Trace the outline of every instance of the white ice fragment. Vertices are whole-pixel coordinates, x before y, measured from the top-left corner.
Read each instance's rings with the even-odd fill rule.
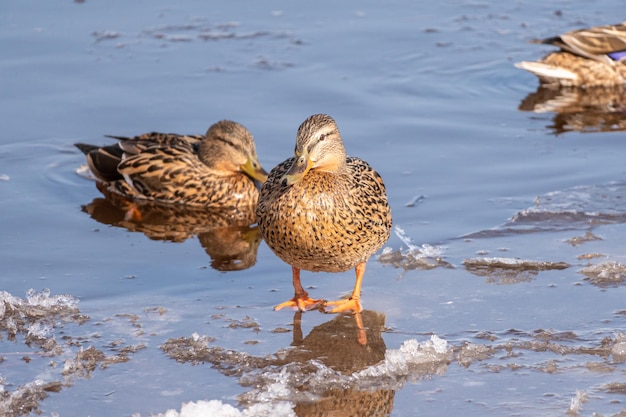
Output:
[[[431,335],[431,342],[436,353],[441,354],[446,354],[447,352],[447,341],[444,339],[442,339],[435,335]]]
[[[200,335],[196,332],[192,333],[191,337],[192,341],[196,342],[200,339]]]
[[[265,400],[270,400],[280,398],[289,398],[291,395],[291,391],[285,383],[281,381],[277,381],[270,384],[265,388],[266,392],[265,393],[267,397],[264,400],[263,395],[258,399],[262,401]]]
[[[620,342],[615,344],[612,348],[612,354],[615,362],[626,362],[626,342]]]
[[[427,244],[422,244],[421,247],[421,252],[423,256],[433,258],[442,257],[445,251],[445,247],[441,246],[434,246]]]
[[[52,332],[52,328],[50,325],[39,322],[34,322],[29,326],[28,331],[28,336],[43,339],[47,338]]]
[[[0,317],[3,317],[5,313],[5,308],[7,305],[13,308],[19,307],[23,304],[22,300],[20,298],[16,297],[5,291],[0,291],[0,302],[3,306],[1,311]]]
[[[577,414],[581,409],[582,408],[582,404],[587,401],[587,392],[583,391],[576,390],[576,396],[571,399],[570,406],[568,410],[568,412]]]
[[[612,348],[611,351],[613,357],[613,361],[617,363],[622,363],[626,362],[626,333],[618,332],[615,336],[615,343]]]
[[[515,266],[520,265],[524,262],[522,260],[517,258],[497,257],[484,257],[475,259],[480,261],[486,265],[502,265]]]
[[[428,244],[416,245],[410,237],[406,235],[405,231],[399,226],[395,226],[394,232],[403,243],[407,246],[409,254],[415,257],[428,257],[432,258],[441,257],[445,251],[445,248],[441,246],[433,246]]]
[[[50,297],[50,289],[44,289],[38,292],[32,288],[27,291],[27,304],[34,307],[50,308],[55,307],[72,308],[76,308],[78,303],[78,299],[70,295],[61,294]]]
[[[279,402],[277,403],[271,403],[255,404],[248,408],[243,411],[242,416],[245,417],[297,417],[293,409],[293,404],[289,402]]]
[[[374,366],[369,367],[353,375],[356,379],[363,378],[368,378],[385,376],[397,380],[410,375],[413,368],[420,365],[438,363],[448,359],[448,350],[446,341],[433,334],[430,340],[420,344],[416,339],[405,340],[399,349],[390,349],[386,351],[384,360],[380,363]]]
[[[189,402],[182,405],[179,417],[196,417],[209,416],[209,415],[218,417],[238,417],[242,415],[236,408],[228,404],[224,404],[217,400],[207,401]]]
[[[18,331],[18,327],[13,318],[14,317],[10,317],[5,320],[4,324],[7,330],[12,333],[17,333]]]
[[[383,248],[383,249],[381,253],[382,255],[386,255],[391,253],[393,252],[393,248],[391,247],[387,247]]]
[[[0,181],[9,181],[10,179],[10,177],[9,176],[5,174],[1,174],[0,177]]]
[[[180,412],[172,409],[168,410],[164,413],[160,413],[155,417],[208,417],[206,416],[218,417],[296,417],[292,409],[293,405],[285,402],[268,404],[255,404],[245,410],[241,411],[231,405],[222,403],[220,400],[213,400],[207,401],[201,400],[196,402],[183,403]],[[132,417],[142,417],[137,412]]]
[[[399,226],[395,226],[394,231],[395,233],[400,239],[408,248],[411,252],[419,250],[419,246],[415,245],[410,237],[407,236],[404,230]]]

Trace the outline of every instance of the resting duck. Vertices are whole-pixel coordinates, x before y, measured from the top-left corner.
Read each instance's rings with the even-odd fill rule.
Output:
[[[559,47],[559,51],[552,52],[536,62],[521,62],[514,65],[519,68],[524,69],[538,76],[541,84],[568,87],[597,87],[620,86],[626,84],[626,22],[620,24],[595,27],[573,31],[555,37],[533,41],[535,43],[549,44]]]
[[[205,136],[169,134],[153,132],[130,138],[113,136],[120,141],[112,145],[101,147],[79,143],[75,145],[86,155],[87,165],[95,177],[106,184],[109,191],[134,199],[145,199],[163,203],[181,204],[190,206],[229,207],[249,206],[257,203],[259,191],[255,181],[263,183],[268,176],[258,160],[252,135],[244,126],[230,120],[223,120],[211,125]]]

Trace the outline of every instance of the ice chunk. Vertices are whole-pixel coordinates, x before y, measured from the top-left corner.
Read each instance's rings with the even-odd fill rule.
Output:
[[[285,401],[304,402],[313,400],[330,390],[339,389],[360,391],[381,390],[399,390],[409,381],[414,381],[431,375],[444,373],[452,355],[446,341],[434,335],[429,341],[420,343],[413,339],[405,341],[399,349],[388,349],[382,361],[352,374],[343,374],[315,360],[311,360],[304,363],[290,363],[280,367],[268,367],[256,372],[250,372],[241,377],[240,383],[245,386],[253,386],[254,389],[240,396],[244,401],[252,403],[264,403],[276,401]]]
[[[488,282],[503,284],[515,284],[515,283],[532,281],[540,271],[551,270],[562,270],[570,267],[569,263],[561,262],[527,260],[515,258],[497,257],[477,257],[477,258],[464,259],[463,263],[467,271],[475,275],[488,278]]]
[[[225,404],[218,400],[205,401],[201,400],[196,402],[183,403],[180,412],[173,410],[169,410],[164,413],[160,413],[155,417],[205,417],[209,416],[216,417],[294,417],[296,416],[293,410],[293,405],[289,403],[269,404],[255,404],[248,408],[241,411],[229,404]],[[132,417],[141,417],[139,414],[135,413]]]
[[[588,281],[595,285],[602,286],[608,286],[622,284],[626,279],[626,267],[618,262],[612,262],[608,261],[597,264],[588,266],[579,271],[586,276]]]
[[[441,246],[433,246],[428,244],[416,245],[410,237],[406,235],[405,231],[399,226],[395,226],[394,232],[407,247],[409,253],[415,256],[430,257],[439,257],[443,255],[445,251],[445,248]]]
[[[577,416],[578,412],[582,409],[582,404],[584,404],[587,400],[587,392],[583,391],[576,390],[576,396],[571,399],[570,406],[568,410],[569,413],[575,413]]]
[[[451,265],[441,259],[445,251],[445,247],[441,246],[434,246],[427,244],[418,245],[414,243],[412,239],[406,235],[405,231],[401,227],[397,226],[393,229],[396,234],[409,249],[402,251],[398,250],[394,251],[390,248],[385,248],[377,260],[384,264],[389,264],[397,268],[401,268],[406,270],[419,269],[431,269],[440,266],[450,267]]]
[[[44,289],[39,292],[31,288],[27,292],[27,301],[29,305],[51,309],[62,308],[60,309],[70,308],[68,309],[76,308],[78,303],[78,299],[70,295],[62,294],[50,297],[50,289]]]
[[[170,339],[161,347],[167,354],[179,361],[212,363],[215,368],[226,375],[238,375],[240,385],[252,388],[239,396],[238,401],[250,407],[242,411],[242,416],[293,416],[293,404],[306,404],[326,396],[330,392],[373,392],[400,390],[408,381],[413,381],[436,374],[444,373],[452,358],[452,351],[445,340],[435,336],[422,343],[413,339],[407,340],[397,349],[386,349],[384,359],[355,372],[344,373],[334,369],[317,359],[311,359],[286,363],[281,354],[256,357],[246,353],[208,345],[206,337],[194,334],[189,338]]]
[[[468,268],[479,268],[477,267],[512,269],[537,271],[548,270],[562,270],[570,267],[570,265],[564,262],[537,261],[535,260],[525,260],[516,258],[496,257],[484,257],[480,258],[464,259],[464,265]]]
[[[34,337],[40,339],[44,339],[48,337],[51,333],[53,329],[51,325],[40,322],[34,322],[29,326],[28,331],[28,337]]]
[[[613,361],[617,363],[622,363],[626,362],[626,333],[620,332],[616,334],[615,340],[615,344],[612,346],[611,353],[613,357]]]
[[[26,300],[16,297],[5,291],[0,291],[0,329],[14,334],[21,333],[26,334],[27,339],[37,339],[41,342],[50,337],[55,325],[55,319],[75,315],[78,311],[77,307],[78,300],[70,295],[60,295],[50,296],[50,290],[37,291],[30,289],[27,293]]]
[[[574,224],[587,224],[591,221],[604,221],[614,223],[622,223],[626,220],[623,201],[626,191],[626,183],[610,183],[601,185],[579,186],[560,191],[550,192],[536,199],[536,206],[522,211],[513,216],[507,226],[516,226],[531,225],[538,227],[554,229],[569,228]]]
[[[367,385],[371,382],[375,384],[380,384],[381,380],[387,379],[391,387],[397,388],[396,383],[400,382],[403,386],[406,379],[412,380],[424,375],[423,369],[420,373],[420,367],[444,363],[448,364],[451,359],[451,351],[448,350],[447,342],[435,335],[432,335],[430,340],[420,344],[417,340],[411,339],[404,342],[399,349],[389,349],[385,354],[385,358],[381,363],[367,368],[353,375],[353,378],[358,384]]]
[[[9,393],[5,392],[0,403],[0,415],[3,416],[25,415],[33,412],[33,414],[38,412],[38,401],[47,397],[46,389],[51,385],[43,382],[42,380],[37,379],[33,381],[18,387]]]

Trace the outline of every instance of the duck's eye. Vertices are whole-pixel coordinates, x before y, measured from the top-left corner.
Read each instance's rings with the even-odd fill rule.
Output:
[[[325,140],[325,139],[327,135],[321,135],[319,139],[319,141],[321,141]]]

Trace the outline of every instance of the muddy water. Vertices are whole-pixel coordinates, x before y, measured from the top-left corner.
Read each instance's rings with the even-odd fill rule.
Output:
[[[624,313],[626,177],[623,161],[622,92],[538,92],[535,78],[513,67],[513,62],[538,58],[550,48],[527,44],[526,40],[620,20],[621,2],[589,3],[550,0],[539,5],[524,2],[358,3],[295,5],[282,2],[209,5],[199,2],[69,2],[54,4],[24,1],[2,7],[0,22],[2,135],[0,142],[0,296],[4,304],[0,331],[1,410],[7,415],[41,411],[45,415],[152,415],[192,402],[215,410],[233,407],[247,415],[298,415],[354,409],[354,415],[564,415],[613,415],[623,410],[626,342]],[[253,131],[261,161],[267,169],[291,155],[297,126],[311,113],[329,112],[339,124],[348,152],[368,160],[386,180],[396,228],[384,252],[369,262],[362,293],[368,346],[358,344],[355,317],[272,311],[272,306],[291,296],[290,271],[258,238],[254,226],[224,225],[212,215],[147,209],[146,221],[138,224],[124,218],[124,206],[103,196],[92,183],[74,172],[84,160],[73,142],[108,143],[105,134],[132,135],[153,130],[201,134],[214,120],[235,119]],[[302,275],[313,297],[336,298],[352,290],[353,272]]]

